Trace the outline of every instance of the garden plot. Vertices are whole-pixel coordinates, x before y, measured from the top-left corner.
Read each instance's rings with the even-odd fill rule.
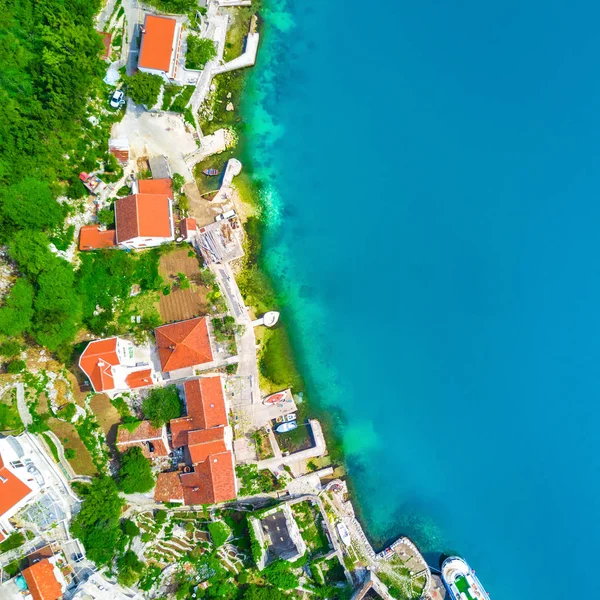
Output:
[[[162,319],[166,323],[184,320],[209,314],[209,302],[206,298],[211,289],[204,284],[201,271],[195,252],[187,247],[166,254],[161,257],[159,271],[163,279],[167,284],[160,299],[159,308]],[[181,278],[181,274],[185,275],[185,279]],[[168,289],[168,295],[164,294]]]

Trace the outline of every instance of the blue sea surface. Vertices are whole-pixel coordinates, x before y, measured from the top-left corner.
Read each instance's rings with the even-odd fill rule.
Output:
[[[265,0],[262,46],[243,105],[253,177],[263,183],[265,262],[285,306],[283,312],[314,406],[331,413],[347,454],[348,468],[366,529],[377,545],[399,534],[410,534],[435,566],[440,552],[457,551],[471,563],[494,600],[600,598],[597,561],[600,542],[600,145],[600,4],[589,1],[524,0],[499,3],[442,0],[362,2],[355,0],[299,1]]]

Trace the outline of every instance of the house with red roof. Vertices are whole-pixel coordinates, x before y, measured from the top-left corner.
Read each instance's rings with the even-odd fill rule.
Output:
[[[96,225],[87,225],[81,227],[79,235],[79,251],[88,251],[116,247],[116,234],[115,230],[102,230]]]
[[[89,343],[79,359],[79,366],[88,378],[95,392],[102,392],[110,395],[124,391],[151,386],[159,381],[159,376],[153,369],[149,354],[138,348],[131,342],[115,336],[107,339],[96,340]]]
[[[115,220],[116,240],[120,247],[138,249],[157,246],[174,240],[174,223],[172,209],[172,199],[165,193],[138,193],[115,201]]]
[[[160,194],[165,195],[172,200],[174,199],[172,180],[171,178],[160,178],[158,179],[143,179],[139,180],[134,184],[137,185],[137,190],[139,194]]]
[[[156,429],[149,421],[144,420],[136,423],[129,423],[118,426],[116,446],[120,453],[125,452],[133,447],[139,447],[142,451],[145,457],[151,459],[157,459],[167,457],[170,451],[170,446],[165,425]]]
[[[211,504],[225,502],[236,498],[237,490],[232,446],[233,438],[231,428],[228,423],[226,402],[222,378],[218,375],[187,380],[184,385],[187,416],[170,421],[171,445],[175,448],[183,448],[185,460],[187,466],[182,473],[172,472],[159,474],[155,491],[155,500],[166,502],[182,501],[186,504]]]
[[[44,558],[35,562],[21,572],[30,593],[34,600],[59,600],[62,596],[67,587],[67,583],[56,563],[56,557]]]
[[[146,14],[142,30],[142,38],[138,62],[138,67],[140,71],[162,76],[167,81],[177,78],[179,55],[181,51],[181,23],[174,19],[168,17]]]
[[[207,317],[200,317],[161,326],[155,329],[155,334],[161,367],[163,372],[170,372],[182,369],[188,369],[198,365],[209,363],[214,360],[211,341],[209,333]]]
[[[10,521],[18,512],[34,499],[40,489],[40,481],[36,478],[34,473],[27,470],[28,465],[34,464],[26,448],[21,445],[20,440],[24,436],[9,436],[0,438],[0,541],[9,535],[14,528]],[[28,462],[22,459],[27,456]]]

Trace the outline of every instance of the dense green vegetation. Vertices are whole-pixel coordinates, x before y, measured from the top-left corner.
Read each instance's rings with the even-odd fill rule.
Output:
[[[187,39],[186,64],[186,68],[198,70],[203,69],[207,62],[216,56],[216,49],[213,41],[209,39],[196,36],[190,34]]]
[[[160,427],[164,425],[172,419],[178,418],[181,414],[181,401],[176,385],[170,385],[165,387],[152,389],[147,398],[143,401],[142,410],[145,416],[151,423],[155,427]]]
[[[119,472],[119,486],[122,491],[127,494],[136,493],[144,493],[149,491],[154,487],[155,481],[149,460],[143,454],[142,450],[138,447],[133,447],[126,451],[121,457],[121,462]]]
[[[71,532],[75,537],[79,538],[85,547],[88,558],[98,565],[105,565],[110,563],[115,553],[118,540],[121,536],[119,525],[119,518],[124,502],[119,496],[116,484],[110,477],[95,478],[91,485],[80,484],[77,488],[77,492],[83,500],[80,512],[73,519],[71,523]]]
[[[100,0],[48,0],[42,3],[31,0],[0,0],[2,23],[0,30],[0,50],[4,59],[0,91],[0,243],[8,246],[9,254],[24,277],[18,280],[0,308],[0,333],[12,337],[25,335],[64,358],[70,353],[70,345],[81,324],[81,299],[76,291],[74,268],[49,250],[50,239],[58,249],[66,249],[72,240],[74,227],[63,225],[64,217],[80,209],[77,200],[86,192],[78,178],[79,171],[92,171],[98,167],[114,171],[115,167],[106,145],[111,124],[117,116],[103,112],[107,89],[102,80],[106,66],[99,58],[103,46],[94,27],[94,16],[100,6]],[[59,195],[66,197],[60,203],[56,200]]]
[[[148,0],[147,4],[155,7],[162,11],[168,13],[185,14],[198,8],[198,4],[197,0]]]
[[[2,542],[0,544],[0,554],[19,547],[25,543],[25,538],[22,533],[16,532],[12,534]]]
[[[217,521],[209,523],[208,527],[211,538],[214,545],[217,548],[223,545],[227,540],[232,533],[231,529],[227,524],[222,521]]]
[[[132,76],[125,78],[125,83],[127,87],[127,94],[136,104],[144,104],[149,108],[155,105],[158,99],[163,82],[163,80],[160,76],[138,71]]]

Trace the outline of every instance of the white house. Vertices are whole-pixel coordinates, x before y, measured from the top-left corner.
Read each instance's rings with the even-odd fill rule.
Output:
[[[117,245],[127,248],[138,249],[157,246],[174,240],[174,223],[172,209],[172,200],[165,194],[150,194],[138,193],[115,201],[115,224]]]
[[[142,31],[142,39],[138,64],[139,70],[145,72],[162,76],[167,82],[177,78],[178,59],[181,48],[181,23],[171,18],[146,14]]]
[[[153,368],[149,354],[138,348],[132,342],[116,337],[93,341],[89,343],[79,359],[79,367],[87,376],[95,392],[103,392],[109,395],[122,391],[151,386],[159,381],[160,377]]]

